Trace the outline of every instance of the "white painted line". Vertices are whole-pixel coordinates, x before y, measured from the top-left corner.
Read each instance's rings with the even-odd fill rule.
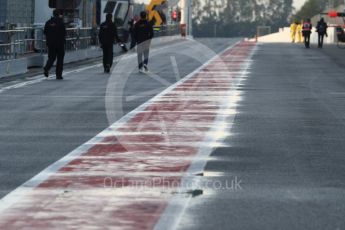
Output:
[[[36,79],[28,81],[19,83],[1,88],[0,89],[0,93],[1,93],[8,90],[21,88],[27,86],[31,85],[47,80],[47,78],[43,75],[38,75],[34,77]],[[81,72],[89,69],[96,68],[102,66],[101,64],[97,64],[91,66],[80,68],[75,70],[69,71],[63,73],[63,76],[65,76],[72,73]]]
[[[173,68],[174,73],[176,78],[176,82],[177,81],[181,80],[181,78],[177,63],[176,58],[175,56],[172,56],[170,57]]]

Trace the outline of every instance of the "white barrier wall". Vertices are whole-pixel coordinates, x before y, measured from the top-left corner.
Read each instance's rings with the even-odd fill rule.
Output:
[[[337,43],[337,38],[336,31],[334,27],[329,27],[327,31],[328,35],[328,37],[325,36],[324,39],[324,44],[332,44]],[[315,28],[314,27],[311,36],[311,43],[313,44],[317,44],[318,42],[318,34],[315,30]]]
[[[290,30],[289,26],[284,28],[279,28],[279,32],[259,37],[257,38],[258,42],[277,43],[291,43]],[[328,33],[328,37],[324,36],[324,43],[327,44],[333,44],[337,43],[337,38],[336,31],[334,27],[329,27],[327,31]],[[313,44],[317,44],[318,42],[318,35],[314,26],[312,31],[311,38],[311,43]],[[255,41],[255,38],[250,40]]]
[[[28,71],[27,64],[27,60],[26,58],[22,58],[20,59],[8,60],[0,62],[0,78],[2,77],[9,76],[26,73]]]

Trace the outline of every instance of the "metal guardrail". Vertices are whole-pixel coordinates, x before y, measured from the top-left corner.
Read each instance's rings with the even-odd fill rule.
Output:
[[[15,59],[29,54],[38,53],[43,54],[47,52],[46,42],[42,27],[22,27],[11,30],[0,30],[0,61],[7,60]],[[98,38],[98,29],[89,28],[70,28],[66,29],[67,34],[66,39],[66,45],[65,47],[66,51],[71,51],[83,49],[86,49],[90,47],[99,45]],[[155,30],[155,37],[164,36],[168,36],[175,35],[179,34],[179,25],[169,25],[160,27],[159,30]]]
[[[98,38],[98,31],[97,29],[89,28],[68,28],[67,31],[66,41],[66,45],[65,47],[66,51],[78,50],[82,49],[86,49],[92,46],[97,46],[99,45]]]
[[[5,60],[10,59],[17,58],[19,54],[23,54],[33,48],[30,48],[33,40],[31,34],[31,30],[30,32],[28,28],[16,28],[18,29],[10,30],[0,30],[0,60]]]
[[[40,53],[42,54],[47,52],[46,41],[45,37],[43,33],[43,28],[33,28],[17,28],[13,30],[0,30],[0,61],[14,59],[33,53]],[[65,47],[66,51],[70,51],[88,48],[92,46],[98,45],[98,41],[97,37],[98,31],[94,29],[90,28],[69,28],[65,30],[67,31],[66,41],[66,45]]]

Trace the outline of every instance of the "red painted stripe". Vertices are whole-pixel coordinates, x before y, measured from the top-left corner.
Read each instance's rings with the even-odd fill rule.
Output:
[[[152,229],[167,205],[175,190],[179,187],[181,179],[188,168],[211,127],[219,111],[220,101],[201,96],[206,93],[212,96],[222,96],[231,89],[233,77],[236,77],[236,71],[242,71],[241,66],[251,52],[254,44],[246,42],[242,42],[216,59],[198,73],[173,89],[148,106],[144,111],[138,113],[131,119],[80,156],[74,159],[4,212],[0,218],[0,229],[111,229]]]

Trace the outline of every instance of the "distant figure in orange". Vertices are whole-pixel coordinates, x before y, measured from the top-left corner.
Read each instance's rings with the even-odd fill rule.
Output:
[[[312,25],[310,19],[306,19],[303,24],[302,28],[302,32],[304,39],[305,46],[306,48],[310,48],[310,35],[312,31]]]
[[[300,43],[302,42],[302,29],[303,21],[300,22],[302,23],[297,23],[297,29],[296,27],[297,37],[297,42]]]
[[[296,42],[295,41],[296,34],[297,24],[298,23],[294,22],[290,25],[290,32],[292,43]]]

